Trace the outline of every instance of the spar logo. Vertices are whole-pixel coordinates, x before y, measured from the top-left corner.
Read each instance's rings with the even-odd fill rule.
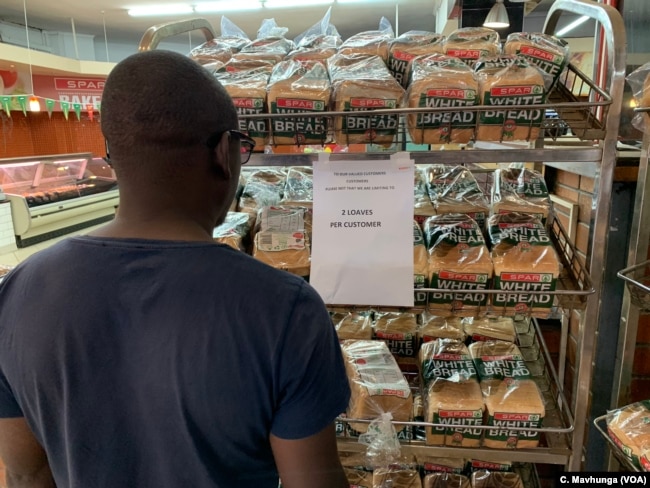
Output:
[[[263,104],[263,99],[243,98],[233,98],[233,102],[236,108],[246,108],[257,109],[262,108]]]
[[[324,110],[324,102],[315,100],[296,99],[282,98],[278,98],[276,101],[277,107],[294,109],[315,110],[320,111]]]
[[[556,57],[555,55],[547,51],[537,48],[530,46],[522,46],[519,53],[535,58],[540,59],[545,61],[554,62]]]
[[[543,93],[542,87],[535,85],[528,86],[502,86],[492,87],[489,94],[493,97],[515,96],[530,95],[535,95]]]
[[[543,283],[551,283],[553,279],[553,274],[543,274],[521,273],[502,273],[500,277],[501,277],[501,281],[515,281],[520,282]]]
[[[445,410],[439,410],[439,418],[477,418],[482,416],[481,411],[467,411]]]
[[[487,276],[484,274],[460,273],[449,271],[441,271],[439,275],[439,279],[447,279],[451,280],[460,281],[480,283],[487,283]]]
[[[395,108],[396,104],[396,100],[387,99],[365,98],[350,98],[350,106],[356,108]]]
[[[449,49],[447,52],[448,55],[464,59],[478,59],[481,55],[481,50],[463,49]]]
[[[452,89],[431,89],[426,92],[426,96],[430,98],[440,98],[463,99],[475,99],[475,94],[474,90]]]
[[[401,51],[394,51],[393,54],[393,58],[404,61],[410,61],[416,57],[416,55],[409,53]]]

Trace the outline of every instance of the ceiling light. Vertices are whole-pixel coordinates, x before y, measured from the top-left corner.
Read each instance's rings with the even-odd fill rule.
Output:
[[[586,22],[590,18],[587,16],[582,16],[573,22],[564,27],[558,31],[555,35],[558,36],[562,36]]]
[[[193,8],[188,5],[183,5],[177,4],[175,5],[162,5],[132,8],[128,10],[128,15],[135,17],[148,16],[173,15],[193,14]]]
[[[334,0],[274,0],[265,0],[264,5],[267,8],[278,8],[301,7],[309,7],[319,5],[332,4]]]
[[[503,4],[504,0],[496,0],[495,5],[491,9],[486,18],[483,24],[484,27],[495,28],[505,28],[510,26],[508,14],[505,5]]]
[[[259,0],[227,0],[219,1],[195,4],[194,11],[198,13],[208,13],[213,12],[217,13],[231,11],[239,11],[260,9],[263,6]]]

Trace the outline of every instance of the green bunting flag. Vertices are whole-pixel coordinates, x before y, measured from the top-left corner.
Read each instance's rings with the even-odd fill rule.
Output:
[[[17,97],[19,105],[24,115],[26,116],[27,110],[27,97],[23,95],[21,95]]]
[[[55,100],[51,99],[45,99],[46,108],[47,108],[48,115],[51,119],[52,112],[55,105]]]
[[[81,108],[82,108],[80,103],[74,103],[73,106],[75,112],[78,119],[79,120],[80,120],[81,114]]]
[[[11,101],[11,97],[7,96],[2,96],[0,99],[1,101],[3,110],[5,111],[8,117],[12,116],[11,115],[11,107],[10,109]]]
[[[60,101],[60,106],[61,104],[62,111],[66,120],[68,120],[68,118],[70,106],[69,102]]]

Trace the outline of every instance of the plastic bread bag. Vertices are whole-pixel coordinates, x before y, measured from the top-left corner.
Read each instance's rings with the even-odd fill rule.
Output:
[[[335,116],[334,126],[336,143],[342,145],[371,143],[388,147],[394,142],[398,127],[399,116],[394,114],[372,115],[368,113],[375,109],[395,109],[403,106],[405,92],[392,76],[379,56],[350,55],[338,54],[328,60],[328,68],[332,84],[333,110],[338,111],[366,113],[359,116]]]
[[[433,381],[437,379],[443,379],[457,382],[470,381],[468,380],[478,381],[478,377],[475,365],[467,347],[462,341],[455,339],[441,338],[421,344],[418,356],[418,360],[422,382],[425,388]]]
[[[246,33],[235,24],[231,20],[225,16],[222,16],[220,24],[221,30],[221,36],[218,38],[221,43],[228,45],[233,53],[237,53],[246,45],[250,42],[250,40]]]
[[[518,32],[509,34],[504,45],[504,54],[517,55],[526,59],[530,63],[541,69],[550,75],[553,80],[552,84],[554,85],[560,75],[565,69],[569,61],[569,44],[564,40],[549,34],[535,32],[531,33],[525,32]]]
[[[215,63],[222,65],[231,59],[233,53],[229,46],[220,42],[216,39],[212,39],[192,49],[189,54],[190,58],[198,62],[199,64],[204,65]]]
[[[468,461],[467,469],[470,473],[476,471],[483,470],[487,470],[495,472],[512,472],[512,463],[507,461],[486,461],[474,458],[473,458]]]
[[[425,441],[426,445],[443,445],[457,447],[480,447],[482,432],[480,428],[473,428],[483,424],[484,403],[479,385],[475,378],[463,380],[461,375],[446,376],[436,376],[425,386],[425,422],[444,425],[438,426],[427,426]],[[437,362],[444,364],[453,362],[446,358]],[[445,369],[441,366],[440,371],[444,373]]]
[[[337,48],[341,43],[341,38],[335,26],[330,23],[331,15],[331,7],[329,7],[322,19],[311,27],[294,38],[294,43],[297,49],[306,48]]]
[[[473,341],[500,340],[513,343],[517,340],[517,336],[514,323],[512,317],[504,317],[493,315],[485,315],[478,317],[466,317],[462,319],[462,326],[465,334]]]
[[[650,61],[635,70],[625,78],[631,89],[637,107],[646,109],[650,107]],[[643,132],[650,130],[650,112],[639,112],[633,118],[632,123],[635,128]]]
[[[473,70],[458,58],[440,54],[434,54],[414,59],[411,64],[411,80],[407,95],[409,108],[450,108],[449,112],[430,112],[408,115],[409,134],[415,144],[424,144],[466,143],[474,138],[477,118],[477,112],[463,109],[479,105],[478,91],[479,87]]]
[[[361,469],[348,467],[345,466],[343,467],[346,478],[348,482],[351,487],[366,488],[372,488],[372,478],[373,474],[371,469],[370,471]]]
[[[487,340],[472,342],[468,347],[469,352],[475,365],[483,391],[486,395],[490,394],[491,389],[497,387],[506,379],[517,381],[530,379],[531,375],[518,346],[511,342],[499,340]]]
[[[250,232],[250,215],[242,212],[228,212],[224,222],[213,230],[213,238],[218,242],[229,245],[237,250],[245,251],[246,247],[245,241]]]
[[[478,79],[481,104],[487,106],[495,106],[493,110],[482,110],[479,116],[479,123],[476,138],[480,141],[495,141],[499,142],[520,141],[534,141],[539,137],[541,124],[545,115],[545,110],[534,106],[545,103],[547,94],[552,82],[552,77],[522,57],[508,55],[481,58],[477,63],[475,69]],[[507,108],[508,105],[520,105],[531,106],[530,108],[518,109]]]
[[[278,207],[268,206],[260,209],[257,219],[253,251],[253,257],[274,267],[299,276],[309,276],[310,268],[310,254],[304,220],[305,209],[300,207]]]
[[[438,339],[453,339],[459,341],[464,342],[467,337],[462,325],[462,318],[457,316],[440,316],[427,311],[421,315],[422,324],[419,326],[418,333],[420,343],[429,342]]]
[[[428,281],[429,255],[425,243],[423,232],[419,224],[415,221],[413,221],[413,232],[414,254],[414,285],[416,289],[426,287]],[[415,301],[415,305],[426,305],[426,292],[424,298],[418,299],[418,295],[416,291]]]
[[[238,129],[255,140],[256,147],[263,148],[268,141],[269,131],[269,123],[268,119],[250,118],[246,116],[267,113],[267,86],[270,72],[264,68],[254,68],[256,69],[231,71],[225,70],[215,75],[231,97],[239,116],[238,123]]]
[[[552,206],[547,186],[543,175],[538,171],[522,168],[509,168],[505,169],[496,169],[491,194],[491,213],[500,213],[516,212],[535,215],[544,223],[548,221]]]
[[[551,292],[555,290],[560,271],[560,260],[543,223],[535,216],[518,213],[508,213],[506,214],[493,214],[488,220],[488,230],[492,244],[491,254],[494,267],[494,288],[504,292],[492,295],[492,307],[496,313],[504,315],[521,314],[532,315],[543,318],[549,315],[554,300],[553,295],[543,292]]]
[[[422,488],[422,483],[419,471],[411,468],[395,467],[392,466],[388,467],[382,467],[374,470],[373,475],[373,488]]]
[[[471,171],[464,166],[457,166],[450,168],[446,167],[442,173],[430,173],[428,189],[437,214],[459,213],[468,215],[476,221],[481,229],[485,228],[485,223],[489,210],[488,200]]]
[[[374,338],[385,342],[393,355],[397,357],[410,358],[415,358],[417,354],[417,332],[418,326],[416,314],[410,313],[386,312],[375,314],[375,320],[373,326],[374,334]]]
[[[424,56],[436,53],[443,53],[444,35],[426,31],[411,30],[392,40],[389,45],[389,51],[387,65],[391,73],[398,82],[406,89],[409,82],[409,78],[408,74],[411,61],[418,56]]]
[[[499,54],[501,50],[499,33],[492,29],[481,27],[466,27],[457,29],[450,34],[445,41],[444,46],[444,54],[458,58],[472,67],[480,57]]]
[[[332,316],[333,323],[340,341],[351,340],[372,340],[373,333],[372,324],[372,315],[370,311],[359,311],[361,312],[334,313]]]
[[[430,288],[439,289],[429,293],[428,310],[443,314],[474,315],[487,305],[488,295],[480,291],[488,289],[493,273],[492,261],[480,228],[472,218],[462,214],[443,214],[428,218],[424,227],[429,249],[429,278]]]
[[[648,463],[648,452],[650,437],[650,400],[635,402],[607,412],[606,417],[607,432],[610,438],[618,447],[624,456],[637,468],[647,471],[650,469]]]
[[[283,195],[281,202],[282,205],[297,205],[305,207],[311,207],[313,203],[313,168],[309,166],[295,166],[288,169],[286,179]]]
[[[272,169],[260,169],[252,172],[248,175],[247,180],[239,200],[239,210],[244,212],[251,213],[256,217],[258,209],[266,206],[271,206],[278,205],[281,199],[286,179],[286,175],[280,171]]]
[[[382,414],[390,413],[394,421],[410,422],[413,409],[413,395],[409,385],[387,345],[382,341],[347,340],[342,342],[342,350],[351,391],[350,401],[346,414],[349,419],[371,420],[380,418]],[[351,421],[349,425],[355,432],[365,433],[369,427],[368,423]],[[395,429],[401,430],[405,427],[396,425]]]
[[[457,473],[440,472],[438,473],[431,473],[426,475],[423,480],[423,488],[471,488],[471,484],[469,478],[463,474]]]
[[[374,30],[361,32],[354,35],[345,40],[339,47],[339,53],[346,55],[354,55],[379,56],[385,64],[388,59],[389,43],[394,37],[394,32],[390,23],[384,16],[380,21],[378,30]]]
[[[331,90],[329,78],[325,65],[318,61],[302,63],[294,60],[285,60],[275,66],[268,85],[268,100],[270,113],[274,114],[315,113],[325,113],[330,103]],[[328,135],[327,119],[323,117],[308,116],[295,118],[271,118],[272,134],[272,143],[278,145],[287,144],[291,145],[320,144],[326,142]]]
[[[426,178],[423,171],[418,167],[414,172],[414,215],[417,217],[426,217],[435,215],[435,209],[429,195],[427,187]],[[425,220],[421,218],[417,219],[420,223]]]
[[[498,472],[486,470],[476,470],[471,475],[471,482],[472,488],[524,488],[524,485],[519,475],[513,472]]]
[[[254,71],[265,71],[267,80],[273,70],[273,66],[279,61],[280,57],[275,55],[274,55],[267,59],[261,58],[257,58],[253,55],[241,54],[239,53],[234,55],[227,63],[217,69],[215,75],[219,80],[223,73],[228,73]]]

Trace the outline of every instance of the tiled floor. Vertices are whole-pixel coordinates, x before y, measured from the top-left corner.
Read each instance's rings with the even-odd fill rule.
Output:
[[[48,247],[57,242],[65,238],[75,235],[79,235],[86,234],[94,229],[101,226],[90,227],[66,235],[49,240],[30,246],[24,248],[20,248],[15,251],[4,254],[0,254],[0,265],[14,266],[33,254]]]

